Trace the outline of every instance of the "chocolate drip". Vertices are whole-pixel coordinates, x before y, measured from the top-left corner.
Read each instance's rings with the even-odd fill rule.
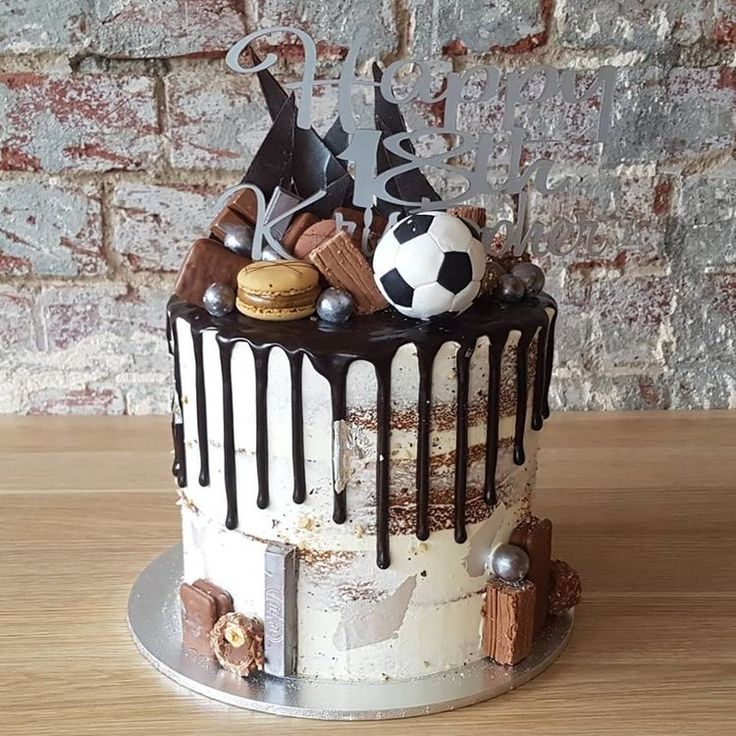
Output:
[[[269,504],[268,426],[267,413],[268,365],[271,346],[257,347],[252,346],[254,360],[255,376],[256,442],[256,461],[258,485],[257,504],[258,508],[263,509],[267,508]]]
[[[172,466],[172,474],[176,477],[178,486],[183,488],[187,485],[186,462],[183,422],[176,422],[176,418],[172,415],[171,427],[174,452],[174,460]],[[169,315],[166,324],[166,332],[169,351],[173,355],[174,366],[175,390],[176,394],[175,399],[178,403],[179,412],[180,416],[182,412],[182,399],[181,376],[177,331]]]
[[[208,437],[206,411],[206,395],[204,375],[203,344],[203,333],[195,330],[192,335],[195,364],[196,403],[197,413],[198,440],[200,459],[200,469],[199,482],[201,486],[209,486],[209,468]]]
[[[234,435],[232,377],[232,354],[234,343],[222,339],[222,335],[216,335],[220,351],[223,397],[223,431],[224,477],[227,505],[227,512],[225,524],[228,529],[236,529],[238,525],[238,518],[235,451]]]
[[[264,509],[269,503],[268,473],[267,378],[270,348],[281,347],[290,360],[292,411],[293,500],[299,504],[305,500],[303,416],[301,371],[305,354],[316,370],[328,380],[331,390],[333,433],[338,431],[337,423],[346,419],[346,375],[351,362],[362,359],[373,364],[377,379],[376,518],[377,563],[382,569],[389,565],[391,362],[399,347],[410,343],[416,345],[419,369],[418,438],[416,478],[416,535],[423,540],[429,536],[431,394],[433,364],[439,349],[450,340],[461,344],[457,356],[457,403],[455,489],[455,537],[458,542],[466,541],[465,519],[467,490],[469,377],[471,357],[479,337],[489,338],[488,402],[484,499],[489,506],[496,503],[495,477],[499,440],[501,367],[504,349],[512,330],[522,333],[517,347],[517,401],[513,456],[517,465],[524,462],[523,442],[528,398],[527,365],[529,346],[536,335],[538,348],[534,389],[532,425],[538,428],[549,413],[548,398],[554,336],[554,317],[548,318],[547,309],[557,312],[555,303],[547,294],[512,305],[500,305],[489,299],[481,299],[459,319],[450,323],[423,324],[388,311],[366,316],[342,326],[306,320],[265,324],[236,313],[221,319],[211,318],[202,310],[173,297],[169,304],[169,324],[182,317],[191,326],[196,352],[197,336],[207,328],[216,328],[221,360],[223,391],[223,445],[227,509],[226,528],[233,529],[238,526],[231,361],[234,344],[245,341],[251,348],[255,359],[258,491],[257,505]],[[346,488],[334,487],[333,518],[337,524],[347,520]],[[175,330],[171,329],[177,390],[181,400],[181,386]],[[183,431],[174,426],[175,454],[183,460]],[[197,390],[198,422],[206,430],[206,414],[198,404],[204,404],[204,390]],[[187,478],[181,462],[175,461],[179,479]],[[194,354],[199,367],[202,357]]]
[[[302,379],[303,353],[289,354],[291,385],[292,452],[293,474],[293,501],[298,504],[304,503],[306,496],[305,468],[304,447],[303,420]]]
[[[548,327],[546,325],[540,328],[537,340],[537,352],[536,356],[532,419],[531,424],[533,430],[538,431],[542,429],[544,421],[544,399],[546,395],[545,390],[546,377],[545,376],[545,347],[547,343]]]
[[[549,321],[547,338],[545,348],[545,374],[542,404],[542,415],[544,419],[550,417],[549,396],[549,390],[551,379],[554,355],[554,350],[555,328],[558,313],[556,307]]]
[[[418,350],[419,384],[418,407],[417,465],[416,472],[416,505],[417,509],[416,534],[421,541],[429,538],[429,490],[430,468],[430,440],[432,371],[435,353],[420,346]]]
[[[176,477],[178,487],[186,487],[186,467],[183,422],[176,422],[172,415],[171,427],[174,451],[174,460],[172,466],[172,474]]]
[[[494,341],[489,346],[488,402],[486,431],[486,450],[484,488],[484,499],[486,504],[492,506],[496,504],[497,500],[495,484],[495,476],[497,464],[500,414],[500,406],[501,364],[507,336],[503,341]]]
[[[515,464],[523,465],[525,461],[524,442],[524,433],[526,421],[528,388],[527,383],[527,370],[528,350],[533,334],[522,334],[517,346],[517,397],[515,430],[513,448],[513,459]]]
[[[391,378],[390,363],[380,362],[375,365],[377,384],[377,451],[376,474],[376,525],[377,547],[377,564],[380,569],[387,569],[390,563],[389,542],[389,488],[390,476],[389,472],[390,452],[390,384]]]
[[[470,359],[474,351],[475,345],[474,340],[472,344],[461,344],[456,354],[457,386],[456,409],[456,440],[454,497],[455,515],[455,529],[454,533],[455,541],[459,543],[465,542],[467,538],[465,522],[468,450],[468,406]]]

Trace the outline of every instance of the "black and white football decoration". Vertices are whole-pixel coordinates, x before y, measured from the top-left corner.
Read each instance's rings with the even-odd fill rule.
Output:
[[[374,254],[373,267],[377,286],[391,305],[406,316],[423,320],[459,314],[468,308],[478,294],[486,260],[484,249],[476,235],[462,219],[443,212],[426,212],[411,215],[398,222],[381,237]]]

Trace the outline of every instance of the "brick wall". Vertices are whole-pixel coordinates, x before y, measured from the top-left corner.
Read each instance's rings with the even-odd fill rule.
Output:
[[[356,22],[371,25],[369,47],[387,61],[405,54],[442,59],[441,67],[459,70],[480,61],[510,68],[547,64],[591,69],[606,63],[622,67],[613,141],[603,150],[566,143],[555,151],[578,177],[565,196],[532,199],[533,216],[544,221],[577,210],[595,216],[614,243],[598,259],[570,255],[547,263],[551,290],[562,304],[554,402],[573,408],[701,408],[736,406],[734,343],[736,316],[736,164],[734,160],[736,77],[736,3],[732,0],[531,0],[495,3],[485,0],[302,0],[297,7],[282,0],[116,0],[0,1],[0,413],[148,413],[168,410],[170,375],[163,330],[163,307],[176,269],[190,241],[205,228],[217,192],[237,179],[269,125],[254,81],[224,72],[223,52],[249,29],[299,21],[319,41],[327,59],[339,58]],[[297,67],[296,49],[281,48]]]

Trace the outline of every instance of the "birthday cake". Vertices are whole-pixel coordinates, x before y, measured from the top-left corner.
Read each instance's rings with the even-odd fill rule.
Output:
[[[337,121],[325,136],[299,125],[297,102],[264,67],[258,74],[273,123],[242,182],[227,192],[207,236],[191,245],[168,306],[168,333],[176,383],[172,428],[181,509],[184,569],[180,592],[183,644],[192,657],[207,657],[238,677],[262,670],[272,676],[361,681],[412,678],[459,668],[487,657],[503,665],[516,665],[529,655],[548,621],[577,604],[581,585],[572,568],[552,556],[552,523],[532,515],[539,432],[547,416],[557,305],[543,290],[544,273],[524,255],[504,251],[502,240],[488,234],[486,209],[466,203],[444,204],[418,168],[403,172],[401,156],[386,141],[407,132],[398,106],[375,93],[375,173],[386,181],[382,195],[365,202],[365,186],[340,156],[353,143]]]

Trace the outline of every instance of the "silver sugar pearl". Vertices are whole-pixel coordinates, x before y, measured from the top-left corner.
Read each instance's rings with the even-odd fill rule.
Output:
[[[498,283],[493,293],[496,298],[503,302],[511,303],[521,300],[525,294],[525,288],[523,282],[515,275],[511,273],[506,273],[499,277]]]
[[[509,544],[502,544],[495,548],[492,554],[490,567],[493,573],[498,577],[509,582],[517,582],[523,579],[529,573],[530,560],[525,550],[520,547]]]
[[[261,260],[270,262],[283,261],[284,259],[270,246],[267,245],[262,248],[261,256]]]
[[[254,234],[254,229],[249,223],[243,222],[236,225],[230,225],[223,239],[223,243],[227,248],[236,253],[247,257],[251,256]]]
[[[535,295],[541,292],[545,283],[545,276],[543,271],[536,264],[525,262],[515,263],[511,269],[510,273],[520,279],[524,285],[527,295]]]
[[[354,310],[354,300],[350,293],[342,289],[331,287],[324,290],[318,298],[316,305],[316,309],[318,317],[323,320],[334,323],[343,323],[350,319]]]
[[[203,297],[203,303],[204,307],[209,314],[216,317],[221,317],[233,311],[235,304],[235,295],[233,289],[228,285],[221,283],[214,283],[205,290]]]

